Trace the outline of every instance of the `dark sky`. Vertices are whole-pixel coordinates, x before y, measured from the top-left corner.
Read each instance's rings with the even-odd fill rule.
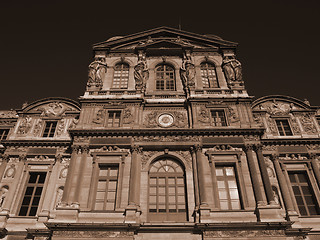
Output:
[[[274,94],[288,95],[302,99],[306,98],[314,105],[320,105],[319,77],[320,35],[319,29],[320,17],[320,2],[315,0],[299,1],[276,0],[244,1],[186,1],[179,3],[172,1],[111,1],[88,1],[84,4],[79,1],[0,1],[0,25],[1,29],[0,46],[0,109],[19,109],[25,101],[30,102],[38,99],[56,96],[77,99],[84,92],[87,79],[87,66],[92,60],[92,44],[103,41],[113,36],[130,34],[161,26],[178,27],[180,15],[182,30],[203,34],[215,34],[227,40],[239,43],[237,55],[242,64],[245,83],[250,95],[257,97]]]

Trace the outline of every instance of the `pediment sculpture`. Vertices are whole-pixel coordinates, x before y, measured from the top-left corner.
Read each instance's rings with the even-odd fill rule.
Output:
[[[73,110],[71,108],[66,106],[60,102],[53,102],[46,105],[40,107],[36,110],[42,111],[41,116],[54,117],[58,117],[65,113],[65,111],[69,110]]]

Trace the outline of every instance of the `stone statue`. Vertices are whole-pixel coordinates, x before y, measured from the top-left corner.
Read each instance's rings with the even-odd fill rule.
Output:
[[[138,61],[137,65],[134,68],[135,87],[138,91],[144,92],[146,87],[146,81],[148,80],[149,76],[149,72],[146,61],[145,55],[141,53],[140,52],[138,57]]]
[[[4,207],[3,206],[4,201],[9,190],[9,187],[7,185],[3,186],[0,190],[0,208]]]
[[[191,60],[191,58],[190,53],[186,53],[182,61],[182,66],[180,69],[180,77],[181,79],[186,93],[189,95],[190,89],[191,87],[192,89],[195,85],[195,80],[194,82],[195,74],[195,67]]]
[[[103,77],[107,70],[107,65],[105,62],[105,58],[99,57],[97,57],[89,66],[88,79],[89,77],[87,85],[89,87],[93,86],[97,87],[101,89],[103,84]]]
[[[222,66],[228,83],[230,83],[234,81],[242,81],[242,67],[240,62],[233,56],[225,56],[223,60]]]

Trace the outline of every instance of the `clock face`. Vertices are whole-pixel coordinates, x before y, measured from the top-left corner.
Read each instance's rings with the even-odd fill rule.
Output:
[[[174,121],[174,117],[172,115],[168,114],[161,114],[158,118],[159,125],[162,127],[170,127],[172,125]]]

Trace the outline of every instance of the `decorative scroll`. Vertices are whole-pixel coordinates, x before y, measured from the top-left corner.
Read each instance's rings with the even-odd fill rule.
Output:
[[[309,114],[304,114],[300,119],[302,125],[305,132],[309,134],[313,134],[317,133],[317,129],[316,128],[314,125],[312,118]]]
[[[134,136],[134,141],[140,142],[144,141],[151,142],[172,142],[183,141],[188,142],[186,141],[198,142],[200,141],[200,137],[196,136],[136,136],[135,138]]]

